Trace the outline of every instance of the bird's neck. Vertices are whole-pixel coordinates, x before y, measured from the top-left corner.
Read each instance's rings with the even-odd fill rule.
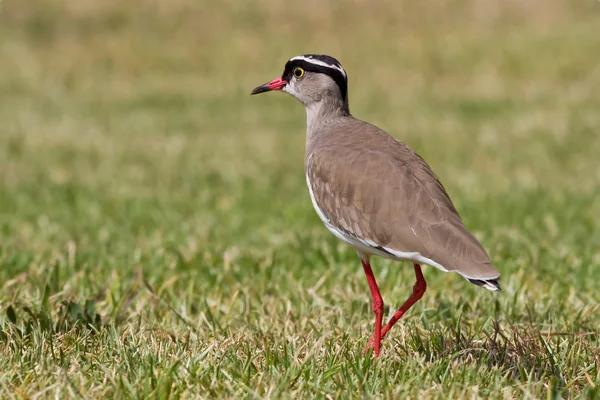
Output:
[[[310,103],[305,106],[307,118],[307,142],[310,141],[311,134],[318,129],[318,126],[329,123],[335,119],[350,116],[347,98],[344,102],[339,99],[325,98],[317,102]]]

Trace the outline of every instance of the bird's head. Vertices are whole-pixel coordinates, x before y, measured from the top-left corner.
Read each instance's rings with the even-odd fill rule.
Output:
[[[282,76],[255,88],[251,93],[252,95],[271,91],[283,91],[296,98],[307,107],[326,99],[340,102],[347,106],[348,81],[346,72],[335,58],[325,55],[306,54],[291,58],[285,65]]]

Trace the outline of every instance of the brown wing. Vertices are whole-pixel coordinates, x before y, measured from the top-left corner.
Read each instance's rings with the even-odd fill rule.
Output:
[[[317,205],[334,226],[367,242],[391,251],[408,252],[417,252],[441,265],[449,271],[455,271],[470,279],[495,279],[500,275],[492,264],[485,250],[463,224],[445,189],[425,161],[405,145],[373,126],[354,119],[362,125],[352,138],[347,133],[348,127],[340,126],[333,129],[328,127],[328,136],[308,147],[306,170]]]

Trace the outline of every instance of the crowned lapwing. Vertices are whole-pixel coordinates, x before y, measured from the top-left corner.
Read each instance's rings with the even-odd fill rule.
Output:
[[[374,347],[375,356],[379,356],[381,340],[409,308],[423,296],[427,286],[419,264],[429,265],[446,272],[456,272],[472,283],[493,291],[500,291],[499,276],[484,248],[465,227],[447,192],[425,161],[406,145],[375,126],[352,117],[349,111],[347,74],[338,61],[330,56],[307,54],[292,58],[286,63],[282,76],[254,89],[251,95],[275,90],[283,91],[298,99],[305,106],[307,118],[305,165],[306,179],[313,206],[326,227],[338,238],[355,248],[360,258],[369,284],[375,321],[374,335],[365,348]],[[399,261],[413,262],[416,279],[412,294],[382,329],[384,304],[369,262],[372,254]]]

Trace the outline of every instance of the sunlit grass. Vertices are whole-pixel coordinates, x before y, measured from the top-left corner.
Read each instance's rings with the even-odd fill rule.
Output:
[[[520,1],[377,2],[217,2],[67,2],[42,0],[34,2],[0,2],[0,301],[0,398],[189,398],[193,397],[306,398],[372,397],[393,398],[540,398],[550,396],[595,398],[599,397],[600,207],[600,91],[600,3]],[[296,101],[282,95],[248,96],[253,87],[279,75],[287,58],[306,52],[327,53],[339,58],[350,76],[350,108],[355,116],[372,122],[409,144],[429,162],[447,188],[468,227],[481,239],[502,274],[503,293],[496,294],[477,288],[457,276],[425,268],[428,291],[385,340],[380,360],[360,354],[373,328],[368,288],[355,253],[328,233],[312,210],[303,175],[305,113]],[[378,259],[373,264],[389,314],[408,297],[413,284],[412,268]]]

